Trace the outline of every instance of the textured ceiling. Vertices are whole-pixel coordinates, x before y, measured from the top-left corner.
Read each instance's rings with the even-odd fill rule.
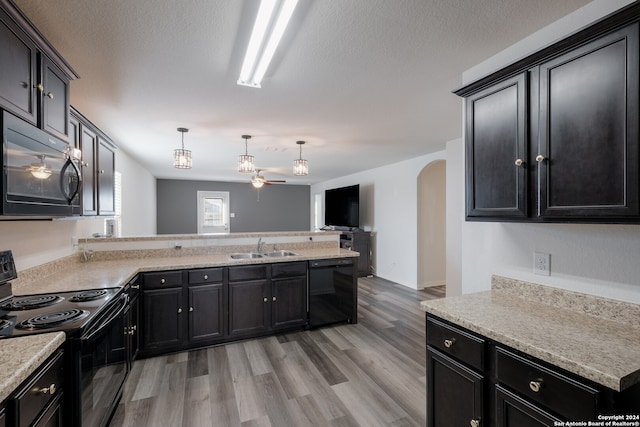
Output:
[[[117,144],[158,178],[240,181],[250,178],[235,171],[237,156],[245,151],[241,134],[254,135],[248,146],[267,179],[286,179],[288,183],[314,183],[441,150],[445,142],[461,136],[461,100],[450,92],[460,86],[463,71],[589,2],[577,0],[301,0],[260,89],[235,85],[259,2],[253,0],[15,0],[19,6],[81,76],[71,84],[71,103],[113,138]],[[177,170],[172,167],[172,151],[181,145],[177,127],[188,127],[184,147],[193,151],[193,170]],[[297,140],[306,140],[302,157],[308,159],[311,171],[308,177],[292,177],[291,164],[298,155]]]

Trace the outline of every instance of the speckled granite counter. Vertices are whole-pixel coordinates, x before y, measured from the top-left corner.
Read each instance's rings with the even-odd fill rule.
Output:
[[[65,334],[61,332],[54,333],[38,334],[8,339],[0,340],[0,403],[4,400],[46,360],[65,340]]]
[[[122,286],[140,272],[185,269],[235,265],[286,262],[318,259],[355,257],[360,256],[358,252],[332,247],[334,248],[300,248],[293,249],[298,256],[276,257],[268,257],[253,259],[231,259],[227,253],[217,253],[169,257],[131,257],[112,260],[66,263],[63,268],[58,268],[42,276],[30,275],[36,277],[23,277],[19,274],[18,279],[13,282],[13,295],[23,295],[39,293],[59,292]]]
[[[426,312],[452,322],[486,337],[531,355],[559,367],[617,391],[621,391],[640,382],[640,305],[627,303],[493,276],[492,290],[460,296],[422,302],[421,306]]]

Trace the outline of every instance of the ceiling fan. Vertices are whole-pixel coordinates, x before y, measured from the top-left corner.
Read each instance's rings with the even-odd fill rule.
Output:
[[[251,184],[256,188],[261,188],[264,184],[269,185],[272,183],[284,183],[287,181],[283,180],[269,180],[265,179],[263,175],[261,175],[262,169],[256,169],[254,174],[251,179]]]

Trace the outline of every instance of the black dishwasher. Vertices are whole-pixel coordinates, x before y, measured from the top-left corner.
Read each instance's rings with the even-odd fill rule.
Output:
[[[357,282],[356,271],[353,258],[340,258],[336,259],[329,259],[309,261],[309,327],[316,327],[340,322],[357,323]]]

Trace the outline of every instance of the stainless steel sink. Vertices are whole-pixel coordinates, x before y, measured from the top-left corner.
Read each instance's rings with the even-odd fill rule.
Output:
[[[280,257],[297,256],[298,254],[296,253],[284,250],[279,250],[275,251],[264,253],[265,256],[270,257]]]
[[[231,260],[232,259],[249,259],[262,258],[263,254],[262,253],[252,252],[248,252],[246,253],[235,253],[230,255]]]

